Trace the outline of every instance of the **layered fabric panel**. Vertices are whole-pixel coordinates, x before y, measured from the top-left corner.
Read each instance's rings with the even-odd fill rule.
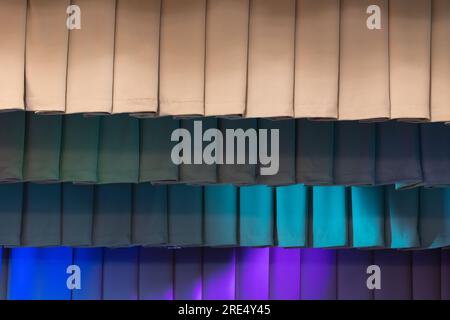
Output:
[[[0,54],[2,71],[0,110],[24,109],[44,113],[127,113],[138,116],[160,115],[205,116],[287,117],[352,120],[450,121],[450,114],[447,110],[450,76],[448,62],[448,26],[450,22],[447,0],[380,0],[372,1],[340,0],[254,0],[234,1],[190,0],[143,0],[49,1],[42,0],[24,1],[3,0],[1,4],[2,26]]]
[[[216,247],[231,246],[260,247],[369,248],[426,249],[447,247],[450,243],[450,190],[446,188],[419,188],[396,191],[395,186],[381,187],[351,187],[327,186],[307,187],[302,184],[282,187],[258,186],[248,186],[238,187],[231,185],[206,186],[131,184],[126,183],[101,185],[45,184],[0,184],[0,244],[4,246],[67,246],[78,247],[93,246],[124,247],[137,245],[171,247]]]
[[[141,182],[164,183],[259,185],[281,186],[299,183],[314,185],[362,186],[397,184],[399,189],[417,186],[444,186],[450,184],[450,128],[440,123],[414,124],[391,121],[380,123],[361,123],[352,121],[322,122],[305,120],[233,119],[220,119],[213,117],[197,119],[178,119],[170,117],[139,119],[122,114],[97,117],[84,117],[80,115],[65,115],[43,116],[30,113],[15,112],[0,114],[0,142],[4,149],[0,154],[0,181],[65,182],[106,184],[111,183],[134,183]]]
[[[421,300],[425,299],[448,300],[448,253],[445,249],[413,252],[342,250],[264,248],[211,248],[167,249],[142,247],[113,249],[102,248],[88,249],[63,248],[27,248],[3,249],[2,270],[4,299],[15,300],[55,299],[62,300],[88,299],[93,300],[182,300],[186,299],[207,300],[244,300],[248,299],[269,300],[371,300],[375,299],[392,300]],[[378,280],[373,280],[375,266],[378,271]]]

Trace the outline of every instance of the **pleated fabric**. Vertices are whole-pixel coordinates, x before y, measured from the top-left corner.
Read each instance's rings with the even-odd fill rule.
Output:
[[[74,247],[99,246],[118,247],[133,246],[190,247],[194,246],[219,247],[241,246],[250,247],[273,246],[277,247],[354,248],[428,249],[448,247],[450,243],[450,217],[449,204],[450,194],[448,188],[420,188],[397,190],[395,186],[377,187],[356,187],[291,185],[282,187],[217,185],[205,186],[133,184],[77,185],[68,183],[58,184],[26,184],[0,184],[0,246],[70,246]]]
[[[409,251],[376,250],[372,251],[356,250],[293,249],[271,248],[192,248],[176,250],[142,247],[113,249],[103,248],[62,248],[26,248],[4,249],[1,272],[4,279],[5,298],[11,300],[117,300],[195,300],[249,300],[300,300],[429,300],[448,300],[448,250]],[[370,265],[380,266],[381,272],[381,289],[369,290],[365,284],[369,276],[367,270]],[[71,274],[66,268],[74,264],[81,269],[80,289],[68,290],[66,280]]]
[[[178,119],[170,117],[139,119],[122,114],[100,117],[84,117],[80,115],[65,115],[43,116],[30,113],[0,113],[0,142],[6,152],[0,152],[0,182],[30,181],[38,182],[113,183],[134,183],[141,182],[166,183],[260,185],[282,186],[298,183],[311,185],[370,186],[397,184],[399,188],[408,188],[416,186],[444,186],[450,184],[449,159],[450,128],[441,123],[414,124],[391,121],[380,123],[363,123],[351,121],[330,122],[326,121],[250,119],[219,119],[212,117],[197,119]],[[186,148],[182,163],[178,165],[173,162],[172,155],[177,155],[181,142]],[[240,145],[244,146],[245,160],[238,162],[237,151]],[[178,128],[184,133],[180,140],[172,135]],[[245,141],[239,137],[239,131],[245,135]],[[255,137],[255,143],[248,143],[250,137]],[[189,142],[184,140],[184,136],[189,136]],[[249,155],[255,158],[251,163]]]

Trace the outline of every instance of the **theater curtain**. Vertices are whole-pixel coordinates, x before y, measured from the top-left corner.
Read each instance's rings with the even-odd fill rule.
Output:
[[[324,118],[348,120],[400,119],[410,121],[450,121],[449,101],[450,65],[447,58],[450,53],[450,4],[445,0],[216,0],[30,0],[0,0],[0,65],[3,72],[0,76],[0,110],[22,109],[45,113],[130,113],[138,116],[155,115],[218,115],[222,116]],[[67,30],[66,25],[66,7],[76,4],[81,10],[81,29]]]
[[[2,250],[1,275],[3,280],[0,288],[4,299],[16,300],[20,299],[103,300],[123,299],[128,300],[203,300],[223,299],[228,300],[276,300],[280,299],[295,300],[349,300],[439,299],[448,300],[450,296],[450,253],[446,250],[415,251],[411,252],[339,250],[263,248],[195,248],[172,250],[161,248],[136,247],[119,249],[95,248],[90,249],[50,248],[19,248]],[[381,289],[369,290],[366,285],[368,266],[375,264],[381,268]],[[77,265],[81,271],[81,289],[68,290],[66,284],[69,274],[65,272],[69,265]]]
[[[353,187],[325,186],[307,187],[302,184],[282,187],[217,185],[204,187],[180,185],[122,184],[93,185],[16,183],[0,185],[0,246],[105,246],[111,247],[136,245],[159,246],[234,246],[257,247],[264,246],[328,248],[332,247],[365,248],[421,249],[445,247],[450,245],[450,188],[419,188],[397,191],[394,186],[380,187]]]

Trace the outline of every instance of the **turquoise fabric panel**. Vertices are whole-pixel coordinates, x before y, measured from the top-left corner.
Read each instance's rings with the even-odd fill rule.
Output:
[[[307,245],[308,235],[308,217],[309,213],[308,188],[303,185],[291,185],[293,186],[277,187],[276,190],[276,216],[277,242],[279,246],[288,247],[299,247]]]
[[[386,191],[388,195],[387,200],[388,213],[386,221],[387,245],[388,247],[401,249],[402,248],[414,248],[420,246],[420,240],[418,231],[419,207],[419,189],[399,190],[395,190],[395,186],[389,186]]]
[[[204,189],[204,204],[205,212],[204,216],[205,222],[205,244],[211,246],[221,246],[236,245],[238,242],[237,232],[238,224],[238,210],[239,206],[237,197],[238,189],[236,186],[230,185],[218,185],[214,186],[206,186]]]
[[[351,187],[351,192],[353,239],[353,247],[379,247],[384,246],[384,187]]]
[[[267,186],[245,186],[240,188],[240,230],[239,237],[241,246],[266,246],[274,244],[273,238],[274,208],[274,188]]]
[[[435,189],[422,188],[420,191],[420,208],[419,229],[422,248],[434,248],[448,246],[450,242],[450,188],[433,188]]]
[[[313,204],[312,239],[314,247],[341,247],[347,245],[347,216],[348,218],[347,206],[346,187],[330,187],[318,186],[313,188]]]

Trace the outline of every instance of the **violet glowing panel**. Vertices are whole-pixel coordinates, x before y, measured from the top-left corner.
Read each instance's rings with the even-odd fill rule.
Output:
[[[236,267],[236,250],[233,248],[204,248],[203,265],[203,300],[231,300],[235,299]]]

